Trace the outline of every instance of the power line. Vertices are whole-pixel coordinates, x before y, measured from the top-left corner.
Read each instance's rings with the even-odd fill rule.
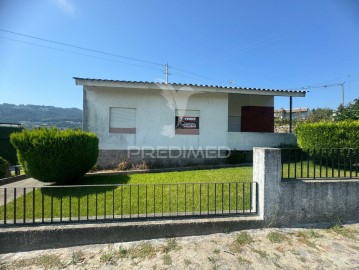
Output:
[[[48,39],[38,37],[34,36],[11,31],[3,29],[0,29],[0,31],[17,35],[25,37],[39,40],[51,43],[60,45],[88,51],[107,55],[115,57],[117,57],[129,60],[141,62],[156,65],[163,66],[165,65],[155,62],[141,59],[130,57],[120,55],[112,53],[87,48],[70,44],[62,42],[55,41]]]
[[[71,51],[53,47],[35,43],[23,41],[5,37],[0,36],[1,39],[5,39],[8,40],[25,44],[33,46],[41,47],[53,50],[61,51],[62,52],[74,54],[84,56],[102,60],[118,63],[126,64],[149,69],[158,70],[162,71],[162,69],[151,67],[141,65],[137,64],[131,63],[115,60],[110,59],[82,53]]]
[[[165,68],[167,67],[167,73],[169,67],[180,72],[184,73],[189,74],[193,77],[203,78],[209,81],[214,82],[219,80],[193,72],[182,69],[174,66],[170,66],[155,62],[132,57],[129,57],[99,50],[92,49],[79,46],[63,42],[57,41],[52,40],[31,35],[24,34],[16,32],[3,29],[0,29],[0,31],[20,36],[47,42],[50,43],[59,45],[87,51],[107,55],[113,57],[121,58],[133,61],[142,62],[148,64],[156,65]],[[0,38],[29,45],[36,46],[68,53],[80,55],[97,59],[114,62],[126,64],[155,70],[166,71],[162,69],[140,65],[132,63],[124,62],[87,54],[66,50],[45,45],[41,44],[24,41],[0,36]],[[182,76],[176,73],[178,76]]]

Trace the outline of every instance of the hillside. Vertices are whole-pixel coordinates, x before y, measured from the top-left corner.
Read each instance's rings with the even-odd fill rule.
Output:
[[[82,110],[75,108],[62,108],[51,106],[29,105],[17,105],[5,103],[0,105],[0,123],[21,123],[25,127],[32,128],[30,127],[51,126],[55,126],[59,128],[82,128]]]

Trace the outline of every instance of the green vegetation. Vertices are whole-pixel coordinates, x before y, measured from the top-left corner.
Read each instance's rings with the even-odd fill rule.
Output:
[[[20,163],[26,174],[39,180],[45,182],[68,183],[73,182],[91,169],[96,162],[98,154],[98,139],[95,134],[74,130],[59,130],[55,128],[48,129],[44,128],[43,129],[25,130],[19,133],[14,133],[10,135],[11,142],[17,150],[17,155]]]
[[[0,178],[2,178],[6,177],[7,171],[8,173],[9,166],[9,162],[0,156]]]
[[[155,256],[156,254],[156,250],[152,245],[150,242],[143,242],[138,245],[129,249],[129,253],[132,259],[135,258],[143,259],[146,258],[151,258]]]
[[[170,238],[172,239],[167,239],[165,245],[162,246],[162,252],[166,253],[177,250],[181,249],[180,245],[178,243],[175,238]]]
[[[305,120],[308,122],[312,122],[310,123],[317,122],[321,122],[326,121],[324,122],[329,122],[333,121],[333,115],[334,111],[332,109],[328,108],[316,108],[318,109],[313,109],[309,114],[307,119]]]
[[[303,160],[303,162],[298,162],[284,163],[282,167],[283,169],[283,178],[315,178],[320,178],[331,177],[329,178],[338,177],[344,177],[344,175],[348,177],[350,174],[348,163],[345,170],[341,164],[338,170],[338,165],[334,163],[334,165],[330,167],[330,163],[328,159],[328,167],[326,167],[326,160],[322,160],[322,164],[319,162],[315,162],[311,161]],[[352,176],[357,175],[359,172],[358,168],[352,167]]]
[[[237,233],[236,242],[241,245],[251,244],[253,242],[253,238],[246,232],[242,232],[238,234]]]
[[[251,247],[251,251],[255,252],[256,253],[263,259],[267,258],[269,256],[267,252],[263,250],[252,248]]]
[[[285,235],[281,233],[275,232],[271,232],[267,235],[267,239],[268,238],[270,242],[275,243],[281,243],[290,239]]]
[[[336,113],[335,119],[336,121],[351,120],[359,120],[359,98],[357,98],[347,105],[345,106],[340,105]]]
[[[172,259],[170,255],[168,254],[164,254],[162,258],[164,266],[165,265],[171,265],[172,263]]]
[[[44,198],[44,218],[50,218],[52,209],[54,218],[59,217],[61,210],[64,217],[68,217],[71,211],[72,219],[76,219],[79,214],[84,217],[88,214],[92,218],[96,215],[103,216],[106,211],[107,216],[133,215],[150,213],[175,213],[192,212],[200,212],[215,211],[215,206],[219,214],[222,210],[241,211],[250,207],[250,183],[243,185],[236,182],[252,182],[252,167],[239,167],[213,170],[202,170],[178,172],[136,174],[104,176],[91,176],[81,178],[78,183],[85,186],[61,188],[54,186],[41,188],[26,194],[24,211],[24,197],[19,197],[16,201],[17,218],[22,219],[25,212],[26,219],[31,219],[33,210],[37,219],[42,218],[42,194]],[[14,203],[10,201],[7,205],[7,219],[13,219]],[[97,184],[124,184],[119,186],[92,186]],[[3,206],[0,206],[0,220],[4,218]],[[33,199],[35,203],[35,209],[33,209]],[[158,184],[148,186],[143,184]],[[191,182],[195,184],[184,184]]]
[[[14,269],[21,268],[27,268],[32,266],[36,266],[37,268],[50,269],[61,269],[66,265],[60,260],[59,256],[52,254],[44,254],[46,255],[41,255],[34,258],[28,259],[23,259],[16,261],[14,265],[13,264]]]
[[[332,227],[328,230],[336,234],[343,236],[347,238],[356,239],[356,236],[355,231],[352,230],[339,224],[337,224]]]
[[[19,132],[23,129],[20,127],[13,127],[1,126],[0,129],[0,156],[7,160],[11,165],[14,165],[18,163],[16,154],[16,150],[10,142],[10,134],[14,132]]]
[[[338,148],[359,148],[359,121],[344,121],[340,122],[334,123],[329,122],[309,123],[302,123],[298,126],[296,130],[296,134],[298,139],[298,144],[301,148],[306,149],[315,149]]]

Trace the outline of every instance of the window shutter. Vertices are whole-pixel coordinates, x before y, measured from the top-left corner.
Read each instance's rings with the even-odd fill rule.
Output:
[[[136,124],[136,110],[132,108],[110,108],[110,128],[135,128]]]

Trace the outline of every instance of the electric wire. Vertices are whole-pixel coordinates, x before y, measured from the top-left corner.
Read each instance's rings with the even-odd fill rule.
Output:
[[[35,43],[24,41],[19,40],[6,37],[0,36],[1,39],[3,39],[11,41],[25,44],[33,46],[41,47],[49,49],[63,52],[68,53],[84,56],[102,60],[118,63],[126,64],[149,69],[158,70],[162,71],[162,69],[151,67],[141,65],[137,64],[120,61],[106,58],[101,57],[87,54],[71,51],[53,47],[45,45]]]
[[[112,53],[87,48],[70,44],[62,42],[52,40],[24,34],[16,32],[3,29],[0,29],[0,31],[16,35],[39,40],[51,43],[60,45],[88,51],[103,54],[110,56],[117,57],[129,60],[141,62],[156,65],[163,66],[165,65],[155,62],[141,59],[130,57],[120,55]]]

